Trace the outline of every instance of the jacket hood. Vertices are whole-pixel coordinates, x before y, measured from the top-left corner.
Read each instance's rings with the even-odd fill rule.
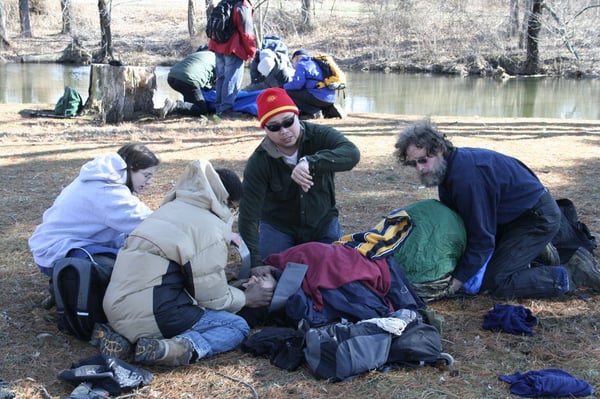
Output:
[[[229,195],[217,173],[210,162],[205,160],[197,160],[189,163],[176,184],[164,197],[162,205],[175,200],[180,200],[193,205],[209,210],[227,223],[233,223],[233,215],[228,205],[228,199]]]
[[[82,182],[93,181],[101,181],[119,184],[126,184],[127,180],[127,164],[119,154],[115,152],[113,152],[98,157],[93,160],[88,162],[81,167],[79,177]]]

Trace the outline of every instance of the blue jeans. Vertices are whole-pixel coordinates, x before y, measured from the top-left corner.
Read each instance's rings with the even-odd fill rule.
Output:
[[[216,98],[215,103],[216,113],[220,114],[225,111],[229,111],[233,110],[234,101],[241,87],[244,69],[243,67],[244,61],[234,54],[228,55],[220,54],[216,53],[216,72],[217,76],[216,83]]]
[[[265,222],[261,221],[259,227],[259,243],[261,259],[263,259],[272,254],[281,252],[296,245],[302,244],[304,242],[297,242],[294,236],[280,231],[270,224]],[[337,217],[334,217],[318,239],[313,240],[324,243],[332,243],[338,240],[342,235],[342,231]]]
[[[185,332],[173,338],[184,338],[190,341],[198,355],[198,359],[214,356],[214,355],[236,349],[250,333],[250,328],[243,318],[235,314],[226,311],[220,310],[205,309],[204,314],[194,326]]]

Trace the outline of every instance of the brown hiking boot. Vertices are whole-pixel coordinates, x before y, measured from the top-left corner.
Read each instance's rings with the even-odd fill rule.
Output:
[[[570,291],[571,291],[577,288],[586,287],[594,290],[600,292],[600,270],[592,254],[584,248],[580,247],[574,253],[565,266],[569,274]]]
[[[186,339],[181,338],[167,339],[160,339],[140,338],[137,342],[135,350],[135,361],[144,364],[152,364],[170,366],[174,366],[189,365],[194,350],[192,344]]]
[[[102,354],[120,359],[127,359],[132,351],[132,345],[125,337],[114,331],[111,327],[106,324],[100,323],[96,323],[93,330],[89,343],[93,346],[99,349]]]

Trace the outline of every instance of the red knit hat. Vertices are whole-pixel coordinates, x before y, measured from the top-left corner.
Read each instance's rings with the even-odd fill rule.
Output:
[[[298,115],[300,111],[284,89],[280,88],[267,88],[258,96],[256,101],[257,105],[258,118],[262,129],[265,126],[266,122],[274,116],[286,112],[292,112]]]

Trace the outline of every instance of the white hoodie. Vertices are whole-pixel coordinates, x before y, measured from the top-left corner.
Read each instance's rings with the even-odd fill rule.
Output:
[[[92,245],[99,245],[117,248],[121,247],[126,236],[153,211],[138,199],[126,186],[127,172],[127,165],[118,153],[110,153],[101,156],[83,165],[77,178],[63,190],[49,209],[44,212],[42,223],[38,226],[29,240],[29,245],[36,264],[41,267],[50,268],[55,260],[65,257],[71,248]]]

